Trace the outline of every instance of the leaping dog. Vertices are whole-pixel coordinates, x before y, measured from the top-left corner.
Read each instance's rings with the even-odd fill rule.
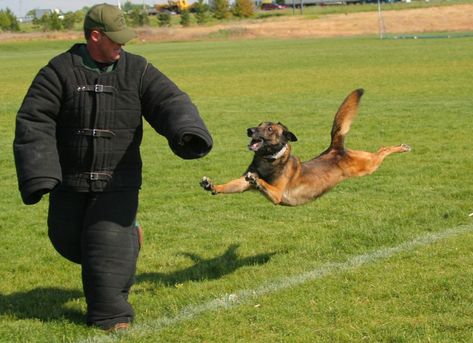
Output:
[[[345,138],[356,115],[359,103],[365,90],[357,89],[347,96],[336,113],[331,133],[331,145],[317,157],[302,163],[299,158],[291,154],[291,147],[289,143],[297,141],[297,137],[282,123],[264,122],[256,127],[247,129],[247,133],[251,140],[248,148],[255,153],[253,159],[243,176],[224,184],[216,185],[207,177],[203,177],[200,184],[205,190],[210,191],[214,194],[243,192],[250,189],[256,189],[260,191],[275,204],[294,206],[306,203],[322,195],[342,181],[352,177],[368,175],[376,171],[383,161],[385,157],[393,153],[409,152],[411,148],[405,144],[397,146],[382,147],[375,153],[345,149],[344,142]]]

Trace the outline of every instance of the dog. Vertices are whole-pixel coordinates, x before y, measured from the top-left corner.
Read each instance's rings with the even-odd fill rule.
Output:
[[[203,177],[199,184],[205,189],[213,194],[243,192],[250,189],[255,189],[261,192],[271,201],[275,204],[294,206],[306,203],[321,196],[343,180],[354,177],[368,175],[376,171],[386,157],[391,154],[407,152],[411,150],[410,146],[406,144],[395,146],[383,147],[374,153],[363,151],[350,150],[344,146],[345,138],[356,115],[364,89],[357,89],[347,96],[336,113],[332,128],[330,146],[318,156],[304,163],[297,157],[291,154],[291,146],[288,142],[296,142],[297,138],[283,123],[264,122],[256,127],[247,129],[247,135],[252,139],[247,148],[255,153],[253,159],[243,176],[224,184],[216,185],[207,177]]]

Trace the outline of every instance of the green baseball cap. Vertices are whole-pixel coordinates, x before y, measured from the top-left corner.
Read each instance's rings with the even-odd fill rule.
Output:
[[[98,29],[102,31],[113,41],[120,44],[124,44],[136,37],[135,32],[127,27],[123,12],[118,7],[104,3],[103,4],[93,5],[87,13],[84,20],[84,30]]]

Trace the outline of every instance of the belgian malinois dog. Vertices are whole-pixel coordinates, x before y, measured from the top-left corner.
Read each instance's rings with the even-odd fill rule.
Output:
[[[254,158],[242,177],[220,185],[215,185],[208,177],[203,177],[200,184],[204,189],[210,191],[214,194],[243,192],[250,189],[255,189],[260,191],[275,204],[294,206],[303,204],[320,196],[342,181],[351,177],[362,176],[373,173],[381,164],[385,157],[393,153],[409,152],[411,148],[405,144],[397,146],[383,147],[374,153],[352,150],[345,148],[344,141],[353,120],[356,115],[359,103],[364,90],[359,88],[346,97],[335,116],[331,133],[331,142],[329,147],[317,157],[302,163],[299,158],[291,154],[291,147],[289,143],[297,141],[296,137],[287,127],[280,123],[264,122],[256,127],[247,129],[247,134],[252,139],[248,147],[254,154]]]

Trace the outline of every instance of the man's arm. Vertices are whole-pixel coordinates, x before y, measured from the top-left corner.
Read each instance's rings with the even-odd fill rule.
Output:
[[[56,143],[56,119],[60,109],[62,89],[61,84],[55,72],[49,67],[44,67],[37,75],[31,85],[16,116],[15,138],[13,144],[14,155],[19,187],[24,204],[36,204],[45,193],[49,192],[61,182],[61,171]]]
[[[146,71],[143,76],[142,85],[142,102],[143,114],[145,118],[157,132],[167,138],[170,147],[177,156],[186,159],[191,159],[203,157],[211,150],[213,142],[210,134],[199,113],[197,108],[192,102],[188,95],[182,91],[168,78],[153,66],[149,64]]]

